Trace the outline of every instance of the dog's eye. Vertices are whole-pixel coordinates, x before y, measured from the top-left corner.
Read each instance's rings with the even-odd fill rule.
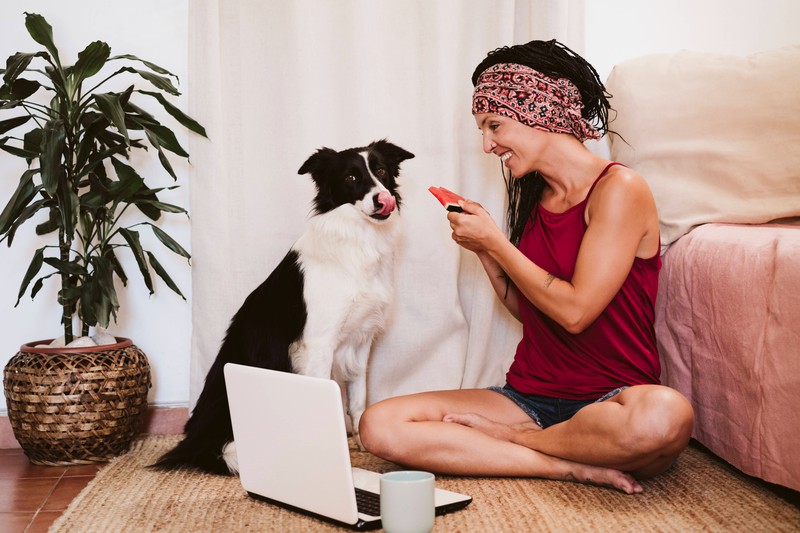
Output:
[[[386,170],[383,168],[378,168],[376,171],[376,175],[379,177],[384,177],[386,174]]]
[[[351,185],[356,183],[356,177],[353,175],[347,175],[344,179],[345,183]]]

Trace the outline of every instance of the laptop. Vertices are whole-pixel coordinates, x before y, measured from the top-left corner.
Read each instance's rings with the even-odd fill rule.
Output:
[[[224,369],[229,404],[242,486],[251,497],[353,529],[364,530],[380,528],[379,497],[379,473],[352,467],[340,387],[335,381],[229,363]],[[444,514],[464,508],[472,501],[472,497],[437,488],[435,492],[436,515]],[[359,509],[357,499],[373,509]]]

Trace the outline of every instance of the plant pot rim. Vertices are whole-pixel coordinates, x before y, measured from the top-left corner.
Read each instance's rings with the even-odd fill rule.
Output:
[[[36,341],[32,341],[22,345],[19,351],[32,353],[51,354],[56,354],[60,353],[67,354],[74,354],[98,351],[115,350],[124,348],[133,345],[132,339],[121,337],[115,337],[117,342],[113,344],[100,345],[96,346],[70,347],[55,347],[51,348],[45,347],[38,347],[39,344],[48,344],[54,339],[47,339]]]

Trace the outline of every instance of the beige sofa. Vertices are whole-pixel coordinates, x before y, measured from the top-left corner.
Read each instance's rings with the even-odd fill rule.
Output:
[[[615,66],[607,83],[617,115],[611,125],[610,147],[612,158],[636,169],[647,179],[658,203],[661,224],[663,260],[656,319],[663,382],[683,392],[693,404],[696,416],[694,438],[743,472],[800,491],[800,217],[800,45],[743,57],[688,52],[644,57]]]

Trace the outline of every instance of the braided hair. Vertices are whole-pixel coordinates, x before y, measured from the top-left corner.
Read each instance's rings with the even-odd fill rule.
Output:
[[[525,65],[551,78],[567,78],[579,89],[583,105],[582,116],[591,123],[602,135],[608,132],[608,114],[610,109],[609,98],[611,98],[595,69],[586,60],[564,45],[556,40],[544,41],[537,40],[525,44],[501,47],[490,52],[482,62],[477,66],[472,75],[472,82],[474,87],[481,73],[492,66],[502,63],[511,63]],[[529,220],[535,220],[535,213],[541,200],[546,184],[541,175],[536,170],[518,179],[507,179],[504,174],[508,198],[507,223],[511,242],[518,247],[524,230]]]

